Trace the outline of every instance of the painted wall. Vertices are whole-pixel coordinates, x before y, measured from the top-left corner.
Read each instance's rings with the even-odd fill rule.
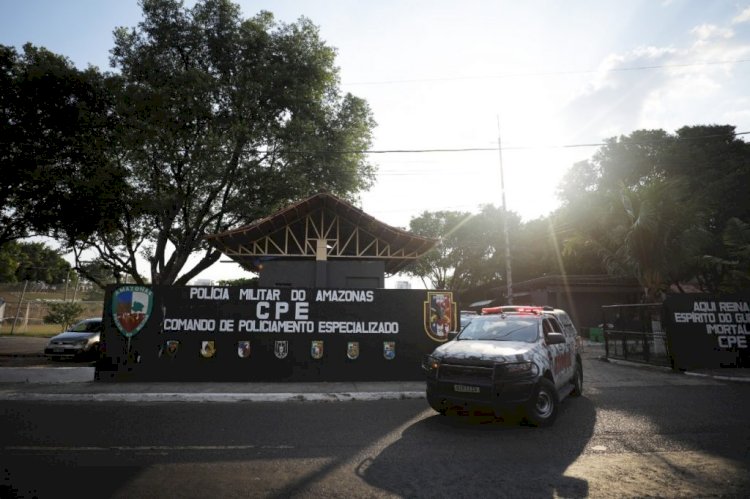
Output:
[[[664,303],[664,323],[675,368],[685,369],[698,368],[750,367],[750,292],[737,295],[682,294],[668,296]]]
[[[97,378],[101,380],[254,381],[312,380],[321,381],[422,380],[421,358],[447,339],[446,332],[456,328],[456,310],[451,293],[420,290],[214,287],[114,286],[107,289],[104,317],[105,330],[103,334],[104,358],[97,364]]]

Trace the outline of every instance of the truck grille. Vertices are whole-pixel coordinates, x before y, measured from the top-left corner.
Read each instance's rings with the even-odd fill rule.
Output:
[[[447,382],[464,383],[485,385],[493,383],[493,367],[472,366],[449,364],[444,364],[439,367],[438,379],[442,382]]]

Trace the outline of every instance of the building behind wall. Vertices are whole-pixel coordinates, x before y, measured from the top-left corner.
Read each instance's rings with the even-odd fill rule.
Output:
[[[594,275],[572,276],[553,275],[538,278],[514,284],[513,304],[551,306],[566,310],[571,316],[575,324],[580,328],[595,327],[602,323],[602,306],[607,305],[627,303],[639,303],[643,291],[635,279],[622,278],[603,275]]]
[[[249,225],[207,237],[208,242],[247,269],[259,273],[259,287],[330,288],[352,289],[385,288],[385,275],[393,275],[421,256],[436,244],[436,240],[415,235],[403,230],[386,225],[347,202],[328,193],[319,193],[291,205],[270,216]]]
[[[385,266],[383,262],[375,261],[331,261],[321,262],[305,260],[279,260],[266,262],[260,274],[259,281],[259,287],[263,288],[270,287],[315,288],[369,289],[385,288],[384,282]]]
[[[602,321],[602,305],[639,303],[643,292],[636,279],[621,278],[604,275],[576,275],[572,276],[552,275],[514,283],[513,288],[513,305],[527,305],[550,306],[563,309],[570,313],[576,325],[581,328],[597,327]],[[461,295],[465,302],[462,306],[471,310],[480,311],[482,307],[498,306],[507,304],[506,287],[494,287],[490,289],[474,289]]]

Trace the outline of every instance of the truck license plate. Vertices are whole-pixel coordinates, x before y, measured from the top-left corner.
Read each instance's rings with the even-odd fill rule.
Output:
[[[64,348],[54,348],[53,351],[55,353],[62,353],[64,352]]]
[[[455,386],[454,384],[454,391],[458,392],[473,393],[479,393],[480,391],[480,387],[463,385],[456,384]]]

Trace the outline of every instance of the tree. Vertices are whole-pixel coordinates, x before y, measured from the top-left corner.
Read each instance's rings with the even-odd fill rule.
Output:
[[[410,221],[410,231],[418,235],[440,239],[438,245],[406,270],[407,274],[421,278],[426,287],[437,289],[446,289],[459,292],[480,286],[489,286],[504,281],[505,257],[505,245],[503,233],[503,210],[490,205],[482,206],[479,213],[474,215],[464,212],[449,211],[425,212]],[[509,230],[513,235],[519,231],[520,218],[514,213],[508,213]]]
[[[17,282],[16,271],[19,265],[20,255],[18,244],[14,241],[8,242],[0,246],[0,282],[5,283],[10,283]]]
[[[104,288],[107,284],[121,283],[123,276],[115,274],[111,266],[101,259],[96,259],[89,261],[79,261],[78,267],[75,269],[89,281],[95,284],[100,288]]]
[[[49,284],[60,284],[66,282],[69,276],[71,268],[69,263],[61,256],[59,251],[55,250],[40,242],[20,242],[12,241],[0,247],[0,282],[17,282],[25,280],[43,282]]]
[[[461,227],[473,216],[467,212],[447,211],[429,212],[425,211],[420,216],[410,219],[410,232],[420,236],[440,239],[438,244],[405,270],[407,274],[421,279],[425,287],[429,289],[453,289],[462,274],[462,266],[463,260],[460,255],[467,246],[466,233]]]
[[[728,220],[735,216],[742,220],[750,217],[750,206],[746,194],[746,187],[750,181],[750,147],[736,137],[732,126],[683,127],[673,136],[661,130],[641,130],[624,137],[608,139],[591,160],[576,164],[561,184],[559,192],[564,203],[563,210],[572,222],[576,234],[566,242],[566,252],[584,249],[593,250],[600,255],[609,273],[637,277],[648,301],[657,299],[671,286],[695,279],[705,291],[714,292],[725,279],[727,267],[703,257],[709,253],[720,260],[728,257],[726,244],[720,239]]]
[[[704,256],[705,264],[715,268],[715,274],[724,277],[717,287],[720,292],[736,292],[750,288],[750,225],[737,218],[732,218],[727,223],[722,237],[726,251],[726,257],[720,257],[709,255]]]
[[[259,280],[256,276],[252,278],[240,278],[236,279],[222,280],[218,281],[218,285],[223,286],[233,286],[258,287]]]
[[[317,27],[304,17],[294,24],[277,24],[270,13],[263,12],[250,19],[241,19],[239,7],[227,0],[204,0],[187,9],[177,0],[142,0],[144,19],[135,29],[117,28],[111,62],[119,71],[114,88],[118,121],[116,156],[127,173],[128,186],[119,193],[125,209],[112,219],[112,230],[99,230],[94,237],[84,238],[75,251],[79,260],[86,249],[93,249],[116,274],[129,274],[137,282],[144,282],[137,270],[137,256],[144,255],[148,261],[153,284],[184,284],[218,260],[221,253],[205,243],[204,236],[254,221],[297,199],[324,189],[349,199],[372,183],[373,171],[363,151],[369,147],[374,122],[366,102],[350,94],[340,95],[334,49],[321,42]],[[190,256],[199,251],[201,259],[191,268],[186,268]]]
[[[571,247],[568,242],[575,234],[566,212],[559,210],[553,214],[523,223],[512,236],[513,277],[516,282],[520,282],[548,275],[583,275],[602,274],[606,272],[598,255],[584,247]]]
[[[83,306],[78,303],[70,301],[64,302],[47,302],[48,314],[43,319],[45,323],[52,324],[59,324],[64,332],[77,320],[77,318],[83,313]]]
[[[121,172],[108,155],[108,144],[112,127],[111,103],[105,77],[94,68],[78,71],[70,61],[45,49],[26,44],[20,56],[13,48],[0,45],[0,162],[3,172],[0,176],[0,244],[35,234],[53,235],[63,233],[76,237],[92,233],[117,207],[117,196],[120,191]]]
[[[16,273],[16,279],[19,281],[27,280],[44,282],[50,284],[60,284],[65,282],[69,277],[71,268],[69,263],[62,258],[59,251],[51,248],[40,242],[31,242],[27,243],[19,243],[19,263]]]

